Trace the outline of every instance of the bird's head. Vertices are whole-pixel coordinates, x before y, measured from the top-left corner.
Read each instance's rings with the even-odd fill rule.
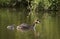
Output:
[[[39,21],[38,19],[34,21],[33,26],[35,26],[35,25],[40,23],[40,19]]]
[[[40,20],[36,19],[38,20],[34,20],[36,21],[33,23],[38,24],[40,23]]]

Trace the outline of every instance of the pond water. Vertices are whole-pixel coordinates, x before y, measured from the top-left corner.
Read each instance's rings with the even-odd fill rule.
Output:
[[[38,13],[34,13],[30,15],[28,15],[29,13],[25,10],[21,11],[23,10],[12,8],[1,8],[0,11],[0,39],[60,39],[60,11],[41,11]],[[22,23],[32,24],[35,19],[37,19],[37,18],[42,22],[36,25],[36,27],[36,35],[34,34],[35,32],[33,31],[29,31],[25,32],[17,31],[16,28],[15,30],[11,30],[7,29],[8,24],[9,25],[11,25],[15,24],[15,28],[17,27],[16,26],[20,25]]]

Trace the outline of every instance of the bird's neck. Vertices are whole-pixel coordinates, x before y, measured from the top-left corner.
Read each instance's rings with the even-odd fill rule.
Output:
[[[36,24],[37,23],[33,23],[32,26],[34,27]]]

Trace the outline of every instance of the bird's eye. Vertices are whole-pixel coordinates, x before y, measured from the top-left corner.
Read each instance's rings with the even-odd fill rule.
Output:
[[[38,19],[37,21],[39,21]]]

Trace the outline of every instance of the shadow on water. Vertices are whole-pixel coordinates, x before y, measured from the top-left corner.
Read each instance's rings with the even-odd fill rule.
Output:
[[[5,28],[9,25],[15,24],[16,26],[19,25],[24,22],[25,23],[26,23],[30,24],[31,22],[31,20],[34,20],[30,18],[36,15],[27,15],[29,14],[27,10],[26,9],[22,10],[21,10],[17,8],[18,9],[12,8],[7,8],[9,9],[5,8],[4,10],[4,8],[0,9],[0,10],[0,39],[60,39],[59,35],[60,37],[60,33],[59,28],[60,23],[59,19],[60,20],[59,16],[60,18],[60,13],[59,15],[60,12],[52,12],[54,11],[48,12],[44,12],[40,11],[39,13],[33,13],[37,15],[35,16],[42,22],[40,24],[36,25],[36,31],[39,35],[35,37],[34,32],[32,31],[23,32],[23,33],[19,31],[15,30],[13,31],[12,29],[12,31]],[[28,16],[28,17],[27,18],[27,16]]]

